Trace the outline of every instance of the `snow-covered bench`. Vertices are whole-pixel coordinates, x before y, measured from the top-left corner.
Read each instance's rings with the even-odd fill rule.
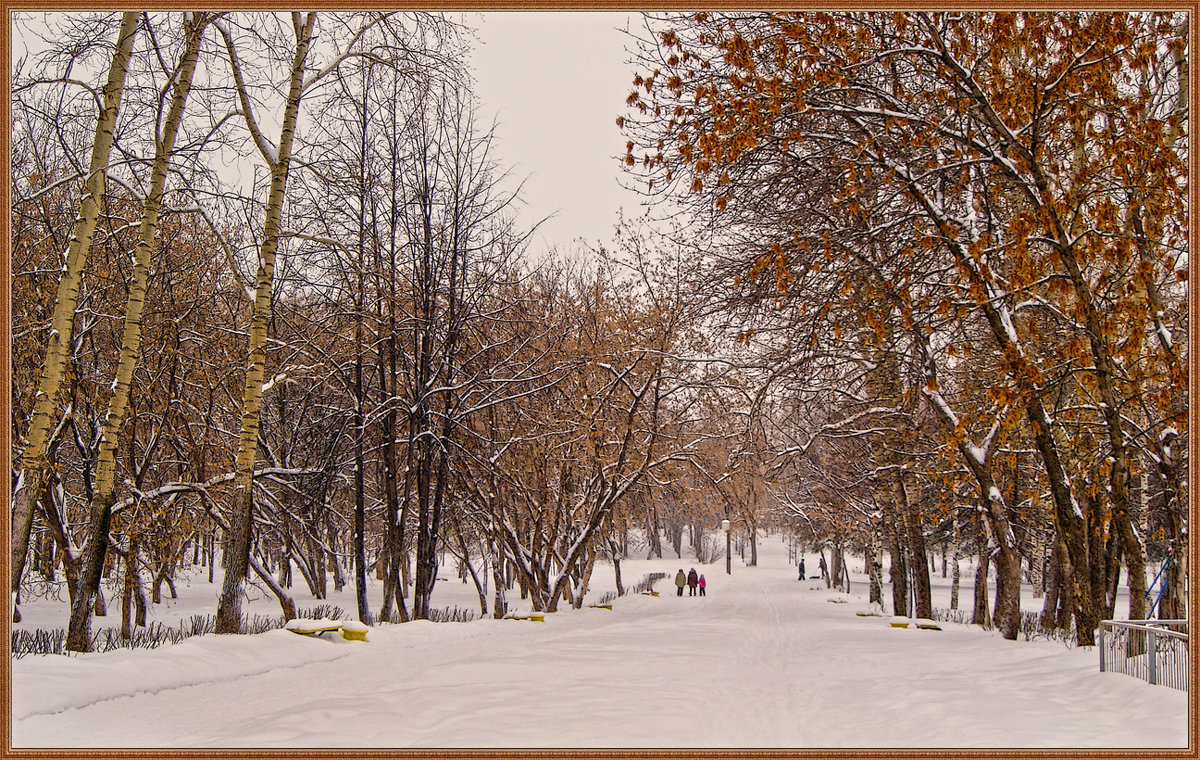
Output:
[[[526,615],[509,615],[504,618],[508,620],[527,620],[537,622],[544,622],[544,613],[533,613]]]
[[[311,619],[295,618],[285,624],[286,629],[299,635],[310,636],[319,636],[324,633],[336,632],[340,631],[343,639],[349,640],[366,641],[367,625],[354,621],[340,621],[325,619]]]
[[[914,620],[904,617],[895,617],[890,622],[891,627],[898,628],[907,628],[911,625],[916,628],[927,630],[943,630],[933,620],[925,618],[919,618]]]

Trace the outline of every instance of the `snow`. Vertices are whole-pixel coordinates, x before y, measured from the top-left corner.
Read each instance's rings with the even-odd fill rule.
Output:
[[[997,313],[1006,337],[1015,349],[1018,356],[1023,357],[1024,353],[1016,331],[1010,317],[1009,311],[1003,300],[1005,293],[989,282],[987,288],[989,300]]]
[[[289,621],[284,626],[285,630],[292,631],[310,631],[333,627],[341,627],[345,621],[322,618],[297,618]]]
[[[1156,321],[1156,328],[1161,341],[1169,349],[1173,349],[1174,345],[1174,336],[1164,323],[1161,320],[1161,312],[1159,312]]]
[[[266,395],[277,384],[288,379],[288,371],[284,371],[277,374],[261,386],[261,394]]]
[[[970,443],[967,443],[965,447],[968,453],[975,462],[980,466],[984,466],[986,459],[986,454],[985,450]]]
[[[959,419],[941,394],[935,390],[932,390],[927,386],[925,391],[928,398],[933,402],[954,428],[958,428],[960,424]],[[977,460],[982,464],[982,459]]]
[[[869,610],[861,560],[851,560],[852,594],[827,589],[820,580],[799,581],[778,536],[760,539],[758,567],[746,567],[735,554],[732,575],[723,573],[723,563],[701,566],[692,557],[622,561],[622,575],[631,585],[649,572],[666,572],[657,597],[634,595],[618,598],[611,609],[560,610],[539,622],[484,619],[467,623],[376,625],[365,642],[299,636],[282,629],[254,636],[204,636],[152,650],[125,650],[95,655],[26,657],[12,662],[12,747],[17,748],[1010,748],[1152,748],[1188,746],[1188,694],[1114,673],[1100,673],[1095,648],[1071,649],[1053,640],[1004,641],[997,632],[940,621],[941,631],[892,627],[890,617],[859,617]],[[206,575],[178,583],[181,599],[153,607],[159,619],[212,609],[221,582],[209,586]],[[707,597],[675,596],[670,579],[678,568],[693,566],[708,576]],[[450,578],[437,585],[435,606],[470,603],[476,591]],[[21,608],[27,619],[65,621],[63,606],[34,601]],[[589,603],[612,586],[611,567],[596,566]],[[935,606],[947,606],[949,580],[936,575]],[[353,588],[349,585],[329,602],[353,611]],[[960,599],[971,599],[971,567],[965,562]],[[248,612],[275,612],[266,597],[247,603]],[[1022,608],[1040,608],[1026,588]],[[312,605],[296,588],[299,606]]]

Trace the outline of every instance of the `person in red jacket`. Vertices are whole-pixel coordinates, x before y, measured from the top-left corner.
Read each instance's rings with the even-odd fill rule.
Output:
[[[698,583],[698,576],[695,569],[691,568],[687,576],[687,584],[689,588],[689,596],[695,596]]]
[[[703,574],[699,576],[698,582],[699,596],[705,596],[706,582],[705,578]]]

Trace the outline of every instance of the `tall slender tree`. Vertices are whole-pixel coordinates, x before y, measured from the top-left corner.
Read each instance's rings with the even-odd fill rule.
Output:
[[[106,190],[106,173],[132,49],[139,22],[139,13],[123,12],[106,83],[97,93],[98,112],[90,162],[79,207],[60,276],[49,338],[29,427],[26,433],[19,471],[12,497],[11,568],[11,580],[14,591],[19,584],[25,564],[34,509],[47,478],[47,442],[55,420],[58,393],[67,363],[67,353],[72,343],[76,305],[82,275]]]

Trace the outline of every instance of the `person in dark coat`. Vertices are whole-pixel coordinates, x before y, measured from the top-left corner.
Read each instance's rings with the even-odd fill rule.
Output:
[[[677,587],[677,596],[683,596],[683,589],[687,582],[687,578],[682,569],[680,568],[675,579],[675,584]]]
[[[822,553],[819,559],[819,567],[821,574],[821,578],[828,580],[828,571],[826,562],[824,557]]]
[[[803,557],[799,561],[798,570],[799,576],[798,580],[804,580],[806,570],[805,565],[805,561]]]
[[[687,584],[689,588],[689,596],[695,596],[698,583],[698,576],[694,568],[691,568],[687,576]]]

